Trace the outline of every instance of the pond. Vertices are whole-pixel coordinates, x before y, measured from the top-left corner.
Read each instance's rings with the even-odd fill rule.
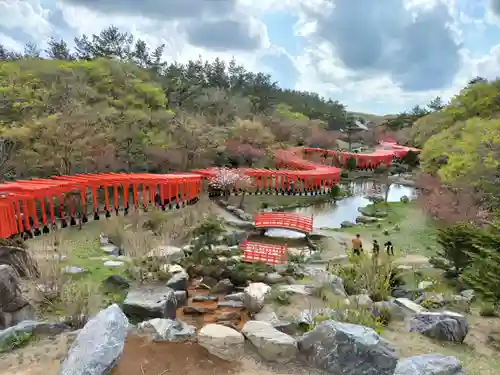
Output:
[[[382,196],[387,189],[387,185],[374,181],[357,181],[341,187],[350,189],[352,196],[336,202],[324,202],[305,207],[289,210],[295,212],[314,217],[314,228],[340,228],[342,222],[347,221],[355,223],[356,217],[360,216],[358,208],[365,207],[371,203],[368,197],[373,195]],[[399,202],[402,196],[406,196],[412,199],[415,194],[415,188],[392,183],[387,194],[388,202]],[[271,229],[266,232],[266,236],[273,237],[299,238],[305,235],[292,231],[277,229]]]

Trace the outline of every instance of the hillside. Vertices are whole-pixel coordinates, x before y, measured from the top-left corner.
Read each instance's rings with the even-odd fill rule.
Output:
[[[52,39],[48,43],[49,47],[43,54],[32,44],[23,56],[0,47],[0,83],[2,87],[2,108],[0,114],[0,131],[11,146],[9,168],[12,177],[40,176],[103,171],[143,171],[162,172],[195,168],[216,164],[265,163],[266,150],[283,145],[309,145],[331,147],[335,145],[336,130],[344,128],[352,118],[346,115],[345,108],[339,101],[326,100],[313,93],[281,89],[268,74],[251,72],[231,61],[228,65],[219,59],[209,62],[200,59],[183,64],[161,61],[164,45],[151,49],[140,39],[132,43],[133,37],[112,26],[98,34],[75,39],[76,48],[72,52],[65,41]]]

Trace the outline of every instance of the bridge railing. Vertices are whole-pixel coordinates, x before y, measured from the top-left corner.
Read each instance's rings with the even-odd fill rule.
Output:
[[[254,223],[256,228],[279,228],[286,229],[295,230],[307,233],[311,233],[313,230],[313,217],[293,213],[271,212],[257,214],[254,219]]]
[[[246,262],[261,262],[272,265],[277,264],[283,264],[287,262],[287,245],[276,245],[250,241],[246,240],[239,246],[243,253],[242,259]]]

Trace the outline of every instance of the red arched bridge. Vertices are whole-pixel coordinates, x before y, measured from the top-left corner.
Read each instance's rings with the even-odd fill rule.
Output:
[[[114,210],[117,215],[121,212],[126,215],[131,208],[146,210],[151,203],[162,209],[177,209],[187,204],[195,204],[202,192],[203,181],[217,174],[217,170],[206,169],[187,173],[157,174],[139,173],[135,174],[115,173],[93,174],[81,174],[73,176],[54,176],[46,179],[36,178],[0,184],[0,238],[7,238],[21,234],[31,236],[49,232],[50,226],[54,229],[88,221],[88,215],[92,215],[97,221],[103,212],[108,218]],[[325,193],[339,181],[342,166],[347,166],[350,159],[354,159],[356,167],[361,169],[374,168],[380,165],[390,165],[394,157],[401,158],[410,151],[420,151],[392,143],[387,143],[383,146],[390,149],[368,154],[359,154],[319,149],[300,149],[280,150],[275,153],[275,165],[280,170],[257,169],[241,169],[239,173],[246,175],[252,185],[257,188],[257,194],[288,193],[298,194],[309,193],[319,194]],[[309,234],[312,230],[312,219],[281,213],[281,220],[273,214],[263,214],[256,216],[256,226],[262,228],[280,228],[297,230]],[[305,155],[315,155],[321,157],[319,162],[304,160]],[[235,191],[239,190],[237,182],[233,187]]]
[[[273,212],[261,212],[254,217],[254,224],[257,229],[283,229],[296,231],[308,234],[312,233],[313,229],[313,217],[295,213]]]

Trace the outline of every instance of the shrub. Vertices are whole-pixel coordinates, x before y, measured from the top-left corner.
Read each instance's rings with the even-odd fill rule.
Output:
[[[410,202],[410,201],[409,197],[405,196],[403,196],[400,198],[400,202],[402,203],[406,203],[405,204]]]
[[[347,161],[346,165],[348,170],[352,171],[356,169],[357,167],[357,163],[356,159],[351,157],[352,158],[347,159]]]
[[[498,315],[498,313],[496,308],[494,304],[490,303],[484,303],[480,308],[479,315],[485,317],[497,317]]]
[[[281,291],[276,290],[272,292],[271,292],[269,296],[268,295],[269,300],[280,305],[288,305],[291,303],[289,294]]]
[[[417,153],[413,151],[410,151],[406,153],[406,154],[402,159],[402,163],[407,165],[411,167],[415,167],[419,165],[420,161],[418,153]]]

